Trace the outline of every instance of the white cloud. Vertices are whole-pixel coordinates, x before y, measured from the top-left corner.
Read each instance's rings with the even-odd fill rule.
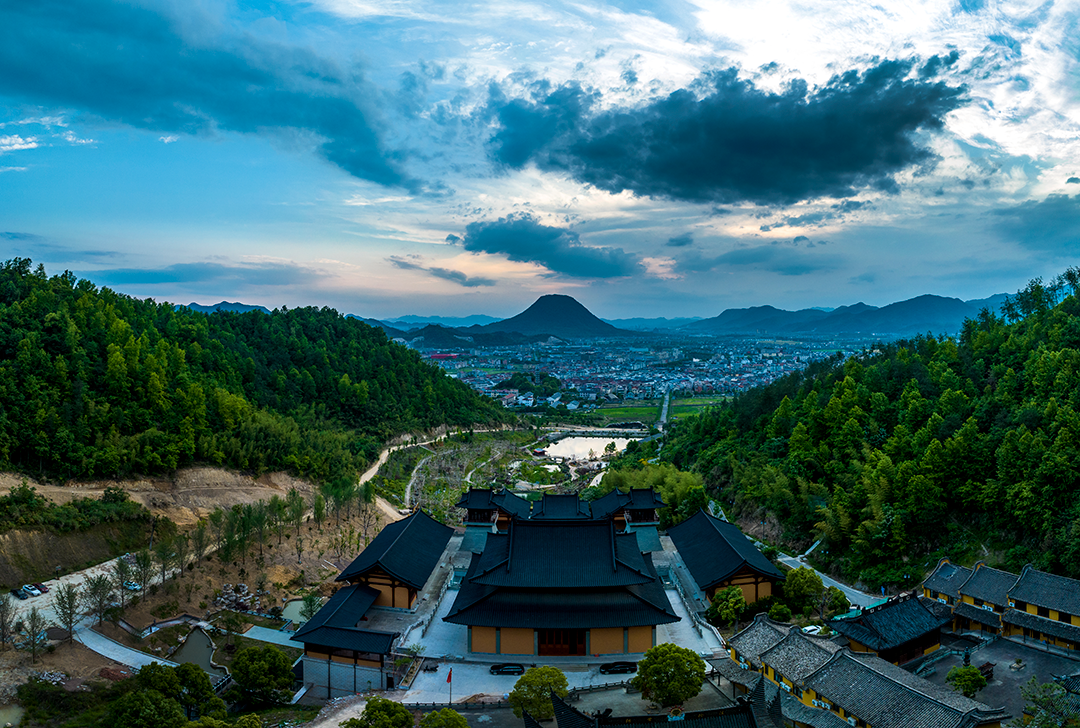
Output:
[[[81,138],[71,131],[66,131],[60,136],[71,145],[78,145],[97,144],[96,140],[88,138]]]
[[[5,136],[0,136],[0,153],[4,153],[12,151],[37,148],[39,144],[36,137],[22,137],[18,135],[9,135]]]
[[[179,137],[176,135],[166,135],[160,137],[159,140],[165,144],[169,144],[178,141]]]

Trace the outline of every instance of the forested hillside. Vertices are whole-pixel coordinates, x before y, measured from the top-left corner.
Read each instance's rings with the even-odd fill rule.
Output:
[[[966,322],[959,340],[920,338],[883,345],[845,362],[835,360],[781,380],[679,424],[663,452],[663,458],[701,473],[723,501],[745,515],[765,509],[778,517],[791,541],[826,540],[816,554],[848,577],[872,585],[917,583],[939,555],[985,559],[1016,571],[1029,561],[1044,569],[1080,577],[1080,275],[1072,269],[1048,287],[1036,280],[1004,305],[1005,318],[986,311]]]
[[[39,475],[86,478],[161,473],[197,461],[257,472],[280,469],[321,481],[353,475],[368,464],[388,436],[438,425],[504,421],[501,408],[422,360],[415,352],[389,342],[382,331],[327,309],[306,308],[262,313],[204,313],[124,296],[67,273],[51,277],[25,258],[0,264],[0,467]]]

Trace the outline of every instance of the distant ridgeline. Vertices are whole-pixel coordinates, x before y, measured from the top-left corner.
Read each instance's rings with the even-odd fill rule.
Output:
[[[393,434],[440,425],[505,421],[501,408],[420,359],[417,353],[389,342],[383,331],[344,317],[333,310],[310,308],[245,313],[219,312],[209,315],[121,295],[70,274],[47,277],[42,266],[32,271],[30,259],[16,259],[0,264],[0,469],[81,478],[163,473],[195,461],[259,472],[280,469],[321,481],[353,475],[375,457],[383,441]]]
[[[1049,286],[1036,281],[1003,304],[1004,319],[986,310],[966,322],[958,340],[921,338],[881,345],[845,362],[829,361],[737,397],[734,401],[678,423],[664,446],[663,458],[696,471],[739,513],[758,521],[761,506],[776,515],[791,540],[826,539],[814,554],[869,585],[917,583],[946,552],[984,558],[1017,572],[1028,561],[1043,569],[1077,578],[1080,572],[1080,273],[1072,268]]]

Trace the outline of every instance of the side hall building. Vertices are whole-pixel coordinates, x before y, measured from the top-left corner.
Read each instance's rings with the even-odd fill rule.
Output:
[[[411,610],[418,595],[440,559],[453,533],[453,529],[440,523],[422,510],[418,510],[406,518],[388,524],[335,580],[351,584],[363,584],[380,594],[373,605]]]
[[[642,653],[656,644],[656,625],[679,622],[653,566],[651,555],[641,551],[636,533],[621,533],[612,519],[514,519],[509,524],[506,533],[489,533],[481,553],[474,553],[454,602],[444,621],[467,626],[469,653],[543,656]]]
[[[926,602],[932,607],[942,610],[943,614],[927,606],[917,595],[902,595],[888,599],[882,604],[865,609],[856,617],[833,619],[828,621],[828,626],[847,638],[850,649],[854,652],[866,652],[874,654],[893,664],[902,664],[931,653],[940,647],[941,628],[951,623],[952,617],[948,610],[933,601]]]
[[[854,652],[829,639],[805,634],[793,625],[775,622],[763,614],[729,640],[732,661],[711,661],[720,673],[745,693],[758,686],[760,681],[768,681],[767,689],[781,692],[784,717],[796,728],[820,728],[844,723],[861,728],[909,728],[913,726],[932,726],[936,728],[999,728],[1009,716],[1005,711],[962,696],[949,688],[932,683],[872,654]]]
[[[963,576],[967,576],[955,589],[956,600],[952,601],[954,629],[959,631],[976,630],[1011,638],[1029,639],[1070,650],[1080,650],[1080,581],[1038,570],[1027,564],[1019,575],[989,567],[983,562],[976,563],[972,569],[957,566],[943,558],[923,583],[923,594],[949,604],[951,587]]]
[[[699,512],[681,523],[668,529],[667,533],[698,587],[712,600],[716,592],[728,586],[737,586],[742,590],[745,601],[750,603],[772,595],[774,585],[786,578],[781,573],[734,524],[718,519],[699,509]]]
[[[395,668],[390,656],[399,635],[393,632],[366,629],[373,609],[408,612],[415,605],[417,596],[435,571],[453,532],[422,511],[417,511],[404,519],[388,524],[339,576],[336,581],[345,582],[310,620],[290,638],[303,644],[303,680],[313,697],[330,699],[372,689],[394,689]]]

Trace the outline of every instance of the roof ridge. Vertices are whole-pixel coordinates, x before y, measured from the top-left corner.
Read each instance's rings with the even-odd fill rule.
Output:
[[[974,710],[978,710],[980,705],[989,708],[989,707],[963,695],[951,694],[952,696],[973,702],[976,707],[965,710],[952,706],[933,695],[917,688],[909,684],[898,680],[871,665],[856,658],[854,653],[848,651],[847,655],[868,669],[886,679],[912,692],[958,712],[962,715],[966,715]],[[878,657],[879,660],[906,673],[903,669],[889,663]],[[929,686],[935,684],[924,680]],[[911,673],[907,673],[914,677],[918,677]],[[843,654],[843,651],[836,653]]]
[[[349,600],[351,595],[347,595],[334,607],[319,624],[312,626],[312,630],[324,627],[335,627],[345,629],[351,629],[348,627],[338,627],[329,623]],[[338,593],[347,589],[357,589],[362,588],[371,589],[367,585],[361,584],[350,584],[341,588],[331,596],[331,600]],[[295,633],[298,635],[304,632],[308,624],[314,620],[310,620],[300,629]],[[327,604],[331,601],[328,599]],[[352,629],[356,629],[355,625]]]
[[[396,573],[383,562],[383,559],[386,555],[401,538],[413,523],[413,519],[419,514],[428,515],[419,507],[414,513],[404,519],[405,524],[394,538],[382,551],[379,556],[375,558],[375,563],[380,566],[392,576],[400,581],[407,581],[400,576],[402,575]]]

